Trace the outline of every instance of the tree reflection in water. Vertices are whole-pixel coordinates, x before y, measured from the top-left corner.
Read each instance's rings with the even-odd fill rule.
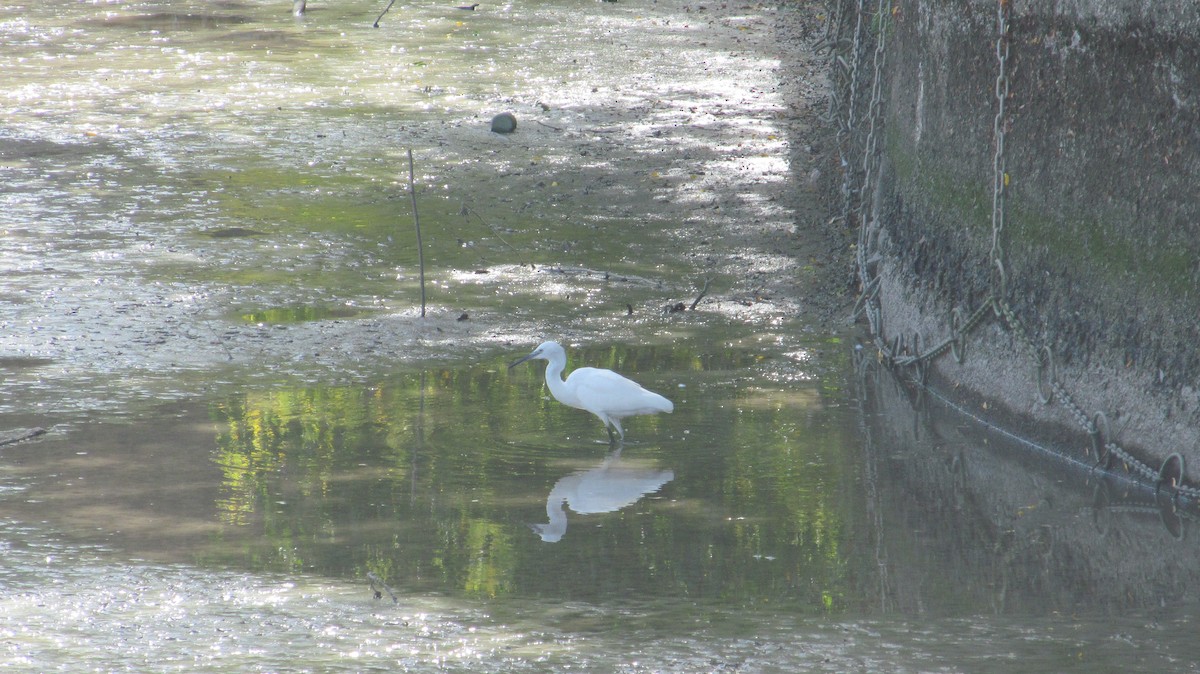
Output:
[[[219,401],[210,408],[221,428],[214,457],[223,474],[218,516],[225,527],[222,543],[205,554],[260,568],[295,569],[352,577],[374,573],[394,587],[423,588],[485,596],[557,594],[585,598],[613,593],[721,598],[738,603],[781,602],[824,612],[843,603],[851,560],[845,557],[856,457],[850,419],[823,394],[843,395],[838,381],[818,381],[778,388],[744,385],[744,376],[762,363],[757,353],[734,349],[699,352],[679,347],[580,349],[573,357],[582,363],[636,373],[649,384],[672,380],[686,384],[675,416],[639,419],[638,424],[658,424],[656,447],[633,443],[604,459],[594,437],[594,420],[548,401],[538,371],[507,373],[499,362],[474,368],[398,375],[371,386],[319,386],[256,391]],[[567,538],[564,505],[595,524]],[[527,532],[544,510],[551,521],[533,526],[543,540],[560,542],[551,548]]]

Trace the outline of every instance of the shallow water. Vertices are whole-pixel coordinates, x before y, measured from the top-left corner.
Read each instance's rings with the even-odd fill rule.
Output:
[[[788,233],[796,218],[779,196],[789,178],[779,55],[753,41],[776,12],[816,9],[619,3],[515,2],[468,12],[438,5],[398,6],[371,29],[383,2],[311,3],[309,17],[292,19],[284,3],[46,3],[0,10],[3,99],[0,371],[4,428],[48,426],[46,436],[0,448],[1,663],[28,671],[114,670],[253,671],[1060,671],[1196,669],[1195,507],[1167,508],[1146,487],[1014,442],[894,382],[845,333],[812,327],[717,262],[718,247],[696,236],[738,219]],[[627,421],[628,443],[615,453],[597,419],[548,399],[538,363],[505,367],[549,332],[570,343],[571,366],[613,367],[674,400],[675,413]],[[406,189],[408,147],[415,149],[432,316],[416,321],[418,271]],[[794,273],[780,248],[743,251],[759,273]],[[489,133],[490,115],[512,109],[521,123],[512,137]],[[697,312],[664,310],[693,300],[707,278],[714,288]]]
[[[1117,474],[1109,479],[1008,440],[941,406],[911,405],[910,392],[884,371],[855,376],[851,346],[819,341],[808,348],[824,365],[814,368],[753,345],[581,350],[576,361],[615,366],[674,397],[676,413],[628,423],[630,442],[615,454],[594,417],[545,399],[537,367],[507,372],[501,360],[468,368],[403,373],[355,386],[258,388],[166,407],[141,420],[92,424],[5,449],[4,662],[43,670],[87,664],[102,668],[355,670],[392,667],[428,670],[798,671],[1087,671],[1116,662],[1181,672],[1195,663],[1196,543],[1166,526],[1149,490]],[[1188,510],[1180,524],[1186,534],[1196,515]]]

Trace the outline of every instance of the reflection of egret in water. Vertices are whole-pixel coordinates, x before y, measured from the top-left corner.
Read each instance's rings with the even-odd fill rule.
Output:
[[[655,492],[674,478],[674,471],[624,465],[620,461],[621,448],[619,447],[606,457],[598,467],[574,473],[561,478],[552,489],[546,501],[546,511],[550,521],[546,524],[529,524],[530,528],[546,542],[558,542],[565,533],[567,528],[566,507],[579,514],[592,514],[612,512],[633,504],[644,496]]]

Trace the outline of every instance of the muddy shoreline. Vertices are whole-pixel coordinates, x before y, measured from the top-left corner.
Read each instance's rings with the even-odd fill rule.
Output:
[[[486,113],[404,131],[414,144],[460,143],[473,161],[419,167],[419,197],[431,200],[439,182],[463,185],[490,171],[499,181],[461,203],[477,220],[480,266],[445,270],[430,290],[426,318],[412,305],[413,268],[396,273],[399,294],[374,298],[329,297],[299,288],[255,300],[253,288],[112,276],[126,259],[146,267],[221,265],[241,247],[261,244],[256,221],[208,222],[201,231],[160,228],[152,222],[94,235],[104,246],[80,267],[69,267],[31,251],[30,261],[10,273],[10,313],[0,345],[6,377],[4,410],[20,425],[53,426],[55,416],[194,395],[224,382],[366,377],[378,370],[406,363],[466,361],[524,347],[550,336],[569,342],[670,340],[713,321],[768,326],[790,323],[808,330],[843,332],[849,327],[851,250],[848,232],[831,222],[832,139],[820,119],[827,106],[825,64],[813,51],[824,24],[820,6],[809,3],[779,7],[771,4],[705,4],[644,8],[658,29],[687,31],[713,58],[696,66],[686,89],[727,91],[689,103],[681,84],[662,76],[595,84],[592,99],[559,104],[514,99],[486,104],[511,107],[521,122],[516,134],[488,134]],[[671,255],[688,273],[641,277],[607,268],[603,258],[572,254],[571,241],[548,243],[507,264],[487,250],[516,250],[486,218],[506,207],[542,218],[571,217],[571,193],[612,204],[634,226],[643,217],[669,223],[671,251],[646,251],[645,256]],[[310,309],[349,308],[353,316],[294,321],[247,320],[244,307],[273,304]],[[527,298],[526,306],[480,306],[456,290],[494,289]],[[109,142],[102,135],[56,146],[48,155],[101,151]],[[294,131],[298,154],[332,133],[328,126]],[[11,246],[36,245],[36,231],[11,224],[4,233]],[[4,154],[46,156],[45,146],[9,139]],[[277,264],[284,266],[313,253],[285,241]],[[351,117],[339,121],[341,135],[373,133]],[[560,308],[539,313],[538,297],[555,297]],[[384,198],[387,208],[401,209],[404,195],[397,191]],[[616,174],[595,173],[583,166],[600,160]],[[28,275],[45,287],[18,289],[19,278]],[[574,158],[579,168],[542,158]],[[352,266],[359,261],[334,258],[329,264]],[[212,236],[211,231],[237,231],[240,236]]]

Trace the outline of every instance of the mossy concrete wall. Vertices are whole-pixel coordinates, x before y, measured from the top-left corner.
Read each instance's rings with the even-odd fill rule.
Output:
[[[1038,401],[1033,351],[1045,347],[1053,356],[1057,380],[1087,417],[1103,411],[1116,441],[1154,465],[1175,451],[1187,458],[1189,478],[1200,473],[1200,4],[1191,0],[1079,1],[1012,0],[1007,6],[1008,40],[1004,129],[1005,219],[999,238],[1007,281],[1003,298],[1023,328],[1015,331],[1001,319],[985,321],[967,337],[968,356],[961,365],[948,357],[937,358],[932,372],[941,382],[1021,421],[1081,431],[1080,415],[1061,399],[1046,405]],[[881,137],[878,183],[859,188],[870,195],[861,221],[877,218],[880,228],[880,304],[884,332],[906,336],[919,331],[926,346],[948,337],[950,311],[978,307],[996,288],[992,262],[997,54],[999,0],[890,0],[883,4],[836,1],[831,9],[840,13],[842,54],[849,54],[855,15],[864,12],[858,93],[858,115],[843,147],[854,147],[870,109],[862,83],[869,83],[875,70],[871,48],[884,38],[877,134]]]

